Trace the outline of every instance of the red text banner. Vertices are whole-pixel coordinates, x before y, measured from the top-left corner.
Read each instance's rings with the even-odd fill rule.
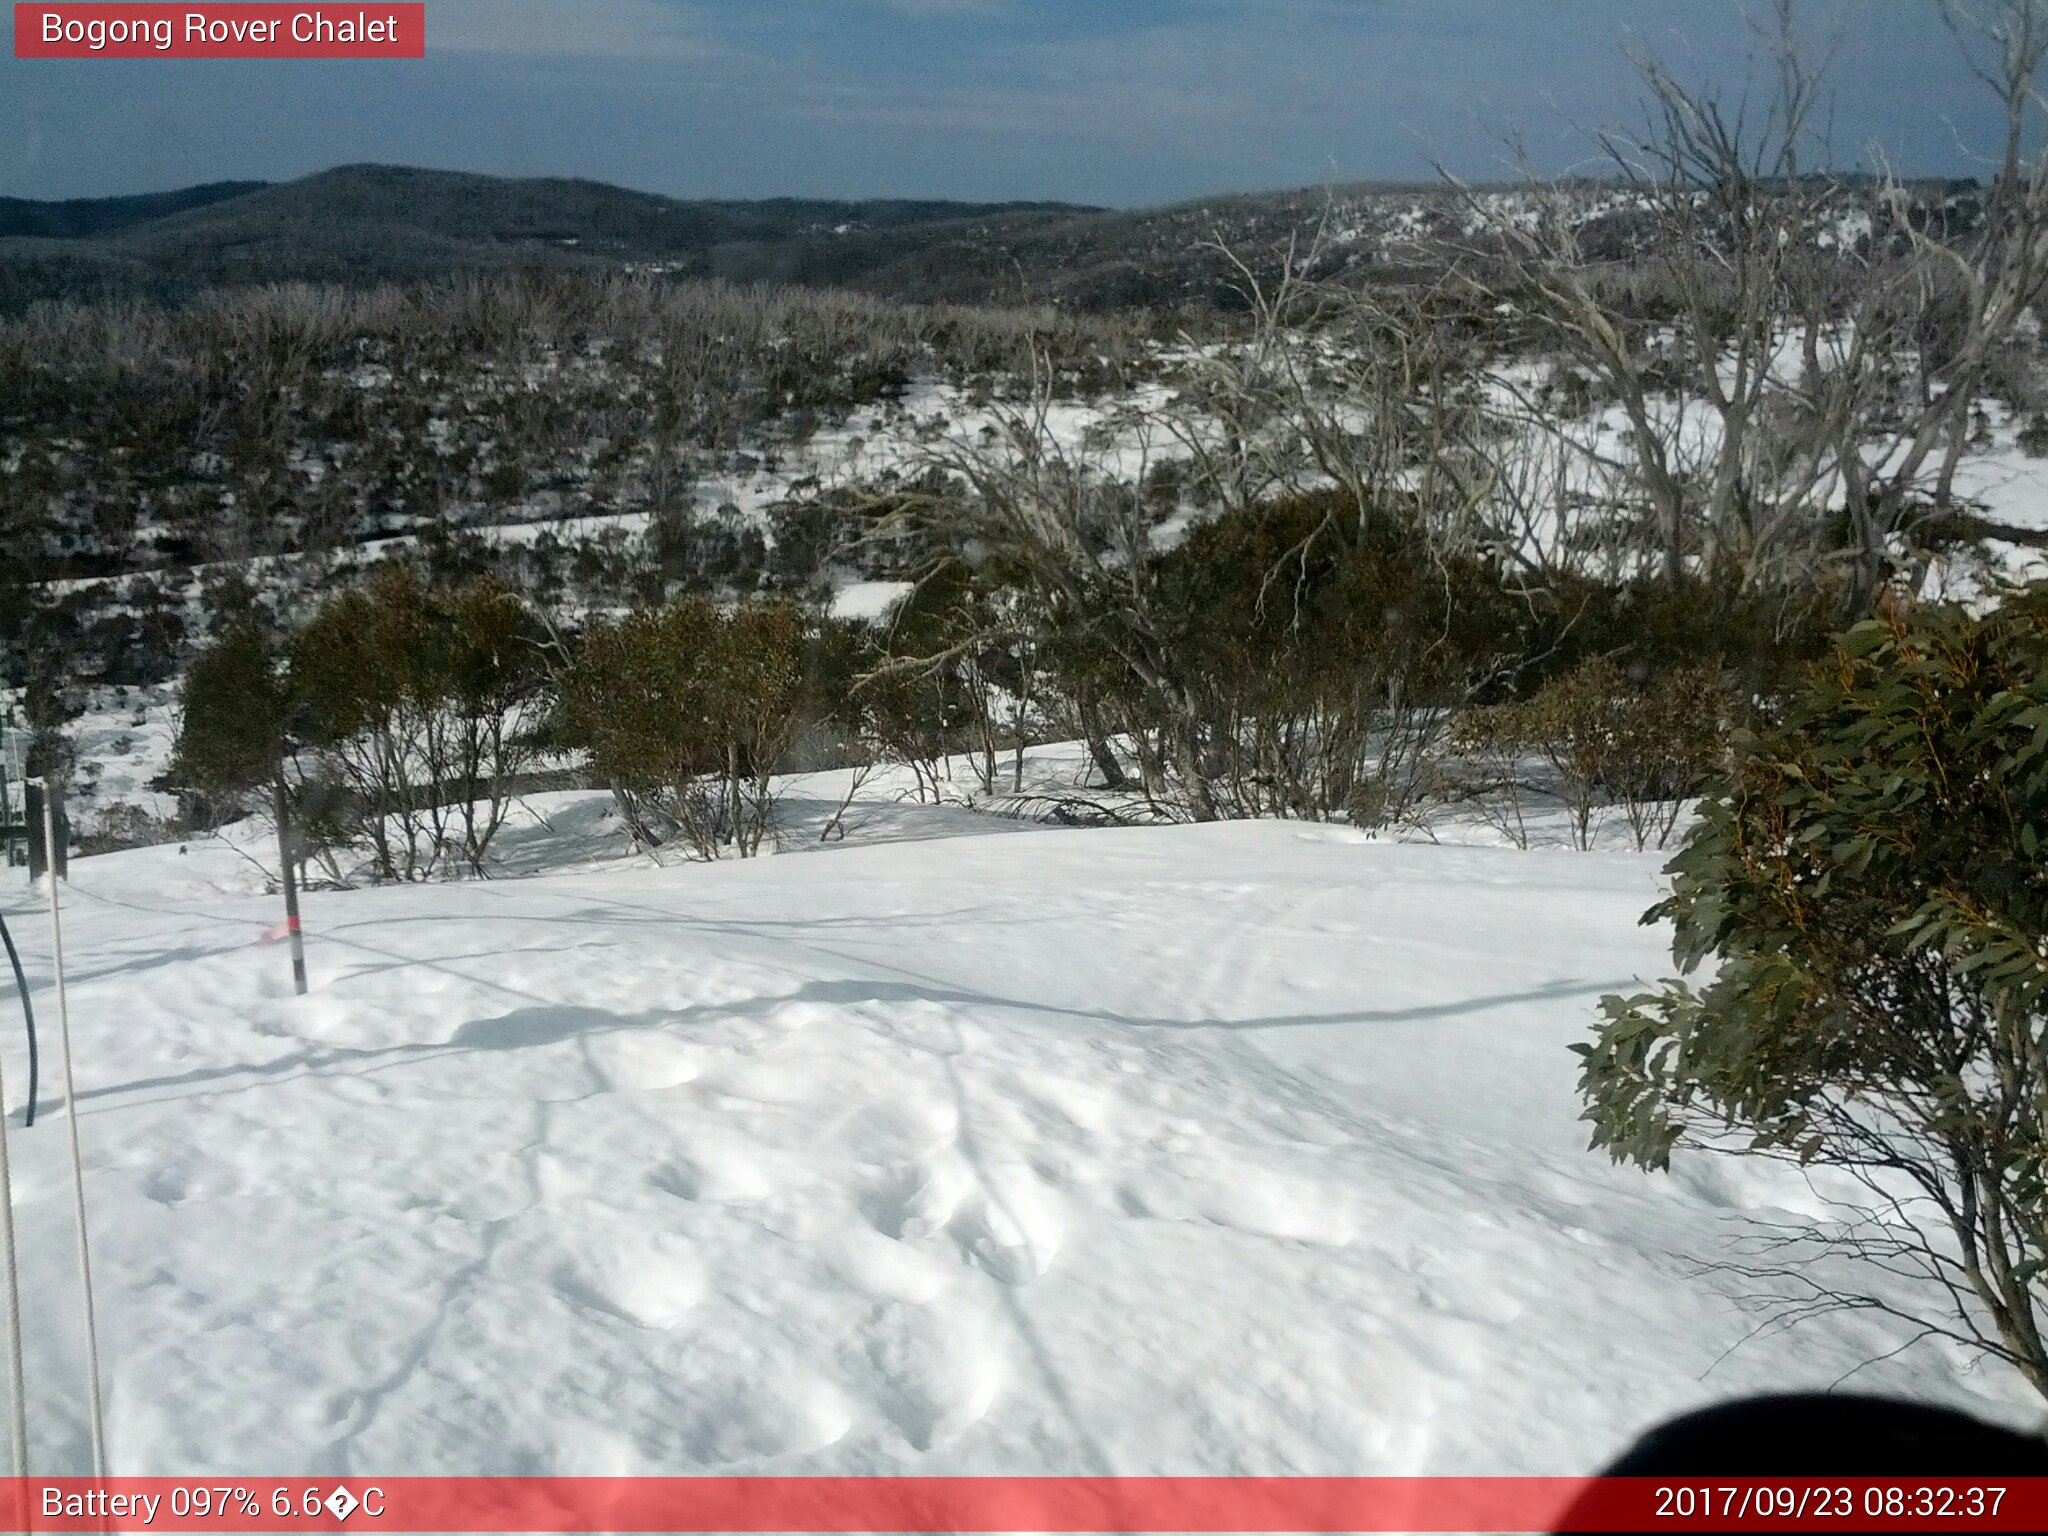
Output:
[[[425,5],[421,3],[289,4],[17,3],[14,7],[15,57],[27,59],[398,59],[425,57]]]
[[[1625,1531],[2048,1531],[2048,1478],[1499,1478],[715,1477],[671,1478],[153,1478],[0,1480],[0,1530],[59,1532],[704,1532],[1221,1533]]]

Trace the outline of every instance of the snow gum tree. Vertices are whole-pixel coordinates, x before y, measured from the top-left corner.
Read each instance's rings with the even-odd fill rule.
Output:
[[[422,879],[457,867],[482,878],[520,777],[536,754],[547,681],[538,623],[523,601],[487,577],[456,587],[429,587],[410,569],[392,564],[335,597],[275,644],[248,614],[227,620],[187,669],[180,734],[166,784],[197,797],[194,809],[205,817],[231,814],[258,790],[274,791],[288,801],[302,837],[322,849],[360,845],[379,879]]]
[[[288,701],[277,663],[262,634],[249,624],[236,624],[224,630],[187,668],[180,729],[167,781],[224,803],[250,791],[269,787],[284,771],[288,732]]]
[[[331,781],[309,772],[300,754],[299,728],[303,714],[275,645],[257,625],[245,618],[228,622],[188,666],[182,696],[182,712],[171,762],[156,787],[179,791],[186,819],[196,827],[213,825],[249,810],[288,820],[280,831],[280,871],[288,860],[303,883],[308,859],[317,858],[339,879],[332,853],[352,835],[351,820]]]
[[[1839,1206],[1839,1219],[1761,1238],[1734,1267],[1764,1280],[1797,1312],[1847,1306],[1884,1311],[2008,1362],[2048,1397],[2048,1281],[2048,614],[2048,587],[2037,587],[1982,619],[1950,608],[1891,614],[1853,628],[1771,725],[1738,740],[1733,767],[1706,794],[1702,817],[1670,867],[1672,895],[1645,917],[1675,924],[1674,959],[1685,974],[1717,962],[1704,986],[1672,981],[1650,995],[1604,1000],[1605,1022],[1583,1055],[1581,1085],[1595,1144],[1619,1160],[1661,1170],[1682,1147],[1715,1147],[1845,1171],[1865,1195]],[[1843,1289],[1797,1257],[1811,1243],[1907,1282],[1884,1297]]]

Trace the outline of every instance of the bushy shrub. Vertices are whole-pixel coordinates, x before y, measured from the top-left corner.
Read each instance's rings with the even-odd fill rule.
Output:
[[[2048,1396],[2048,1347],[2041,1332],[2048,1285],[2048,747],[2048,588],[1981,618],[1944,608],[1860,624],[1787,702],[1782,720],[1738,741],[1733,768],[1712,787],[1671,869],[1673,893],[1648,916],[1675,924],[1674,958],[1682,974],[1716,963],[1703,987],[1672,981],[1651,995],[1605,999],[1606,1022],[1582,1054],[1581,1084],[1595,1145],[1644,1168],[1663,1169],[1681,1146],[1710,1145],[1848,1170],[1868,1188],[1868,1205],[1829,1234],[1836,1245],[1890,1271],[1929,1281],[1921,1306],[1830,1289],[1787,1261],[1771,1268],[1815,1305],[1879,1306],[2008,1361]]]
[[[806,629],[800,610],[784,600],[750,600],[729,608],[694,595],[590,630],[561,684],[557,726],[561,739],[588,752],[593,770],[611,788],[636,839],[651,847],[680,841],[699,858],[759,854],[773,831],[773,778],[795,738],[804,713]]]
[[[767,518],[773,541],[766,555],[767,574],[781,589],[816,596],[829,590],[832,566],[847,550],[859,530],[859,519],[842,500],[806,495],[781,501],[768,508]]]
[[[669,509],[657,515],[650,528],[649,547],[658,574],[674,587],[691,592],[751,592],[759,588],[768,563],[768,546],[761,529],[728,503],[706,513],[690,508]]]
[[[299,737],[317,756],[320,773],[346,787],[359,834],[381,879],[424,879],[459,862],[479,877],[510,808],[516,780],[536,751],[545,680],[535,622],[519,599],[486,577],[453,589],[428,588],[406,565],[388,564],[326,604],[288,640],[290,702]]]
[[[510,808],[518,776],[536,753],[546,679],[535,621],[519,599],[487,579],[452,588],[429,588],[408,568],[391,564],[334,598],[276,646],[249,620],[230,621],[187,668],[179,735],[164,785],[186,795],[188,819],[201,826],[240,813],[282,783],[308,849],[360,845],[381,879],[421,879],[459,866],[481,876]]]
[[[1197,701],[1207,795],[1222,815],[1322,818],[1368,811],[1373,820],[1396,817],[1421,791],[1421,770],[1456,707],[1521,667],[1532,642],[1533,615],[1506,592],[1496,572],[1469,552],[1435,546],[1395,509],[1362,529],[1333,501],[1308,495],[1202,523],[1159,564],[1159,609],[1166,623],[1166,655],[1180,693]],[[1133,739],[1146,751],[1142,694],[1123,713],[1140,726]],[[1163,762],[1139,765],[1147,780],[1168,774]]]
[[[79,854],[87,856],[176,842],[184,835],[180,826],[152,815],[139,806],[124,803],[110,807],[97,818],[93,828],[78,837],[76,844]]]
[[[1637,684],[1714,659],[1719,668],[1735,715],[1745,723],[1798,683],[1807,665],[1829,654],[1840,625],[1841,593],[1828,585],[1746,589],[1730,583],[1688,580],[1675,585],[1646,579],[1610,584],[1576,578],[1558,581],[1546,600],[1546,626],[1524,682],[1532,683],[1565,673],[1594,657],[1612,658]]]
[[[951,566],[922,582],[894,609],[885,625],[862,637],[856,678],[848,696],[860,728],[883,756],[910,769],[919,801],[944,799],[949,756],[971,749],[975,718],[988,712],[987,696],[975,697],[982,682],[976,666],[977,656],[993,647],[986,605],[965,570]]]
[[[1688,799],[1723,755],[1728,703],[1716,666],[1687,666],[1638,682],[1608,657],[1595,656],[1539,687],[1530,698],[1471,709],[1458,718],[1451,733],[1453,748],[1466,760],[1466,777],[1450,780],[1520,843],[1524,840],[1523,796],[1532,792],[1552,795],[1565,806],[1575,847],[1592,849],[1610,812],[1625,817],[1637,849],[1666,846]],[[1543,770],[1540,782],[1524,777],[1532,764]]]
[[[243,795],[271,786],[283,770],[288,747],[288,706],[285,687],[269,645],[253,625],[238,622],[227,627],[187,666],[179,729],[165,782],[202,798],[208,808],[192,818],[204,824],[231,810]]]

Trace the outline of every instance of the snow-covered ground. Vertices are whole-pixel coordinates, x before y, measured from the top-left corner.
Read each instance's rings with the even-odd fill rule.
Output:
[[[168,818],[177,815],[176,797],[151,790],[150,785],[169,765],[177,731],[178,705],[176,686],[142,688],[97,688],[87,691],[84,710],[68,729],[76,750],[79,770],[69,793],[69,809],[74,826],[81,831],[96,831],[108,812],[127,806],[153,817]]]
[[[1829,1385],[1901,1341],[1870,1316],[1841,1316],[1756,1338],[1727,1278],[1700,1271],[1743,1217],[1818,1208],[1806,1181],[1781,1168],[1701,1160],[1661,1179],[1615,1168],[1585,1148],[1570,1053],[1602,993],[1664,969],[1664,936],[1635,922],[1656,893],[1658,857],[1381,844],[1341,829],[1261,823],[910,839],[739,863],[655,868],[644,857],[518,879],[309,895],[311,996],[295,999],[258,866],[223,840],[77,861],[66,929],[115,1471],[126,1473],[585,1473],[722,1471],[1560,1473],[1591,1469],[1649,1422],[1690,1404],[1748,1391]],[[22,1132],[19,1027],[5,1025],[38,1473],[84,1465],[62,1126],[45,1057],[45,1121]],[[2015,1423],[2036,1415],[2019,1384],[1926,1343],[1855,1375],[1854,1385],[1955,1402]],[[513,840],[537,864],[544,836],[587,848],[602,797],[567,797]],[[0,893],[35,982],[48,978],[47,932],[24,885]],[[986,826],[969,812],[878,808],[881,836]]]

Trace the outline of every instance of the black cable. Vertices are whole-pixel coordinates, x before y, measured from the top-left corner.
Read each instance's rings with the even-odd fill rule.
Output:
[[[5,948],[14,973],[26,1021],[28,1047],[29,1083],[25,1127],[33,1126],[35,1119],[38,1088],[38,1049],[30,993],[16,947],[5,922],[4,916],[0,916],[0,941],[4,941]]]

